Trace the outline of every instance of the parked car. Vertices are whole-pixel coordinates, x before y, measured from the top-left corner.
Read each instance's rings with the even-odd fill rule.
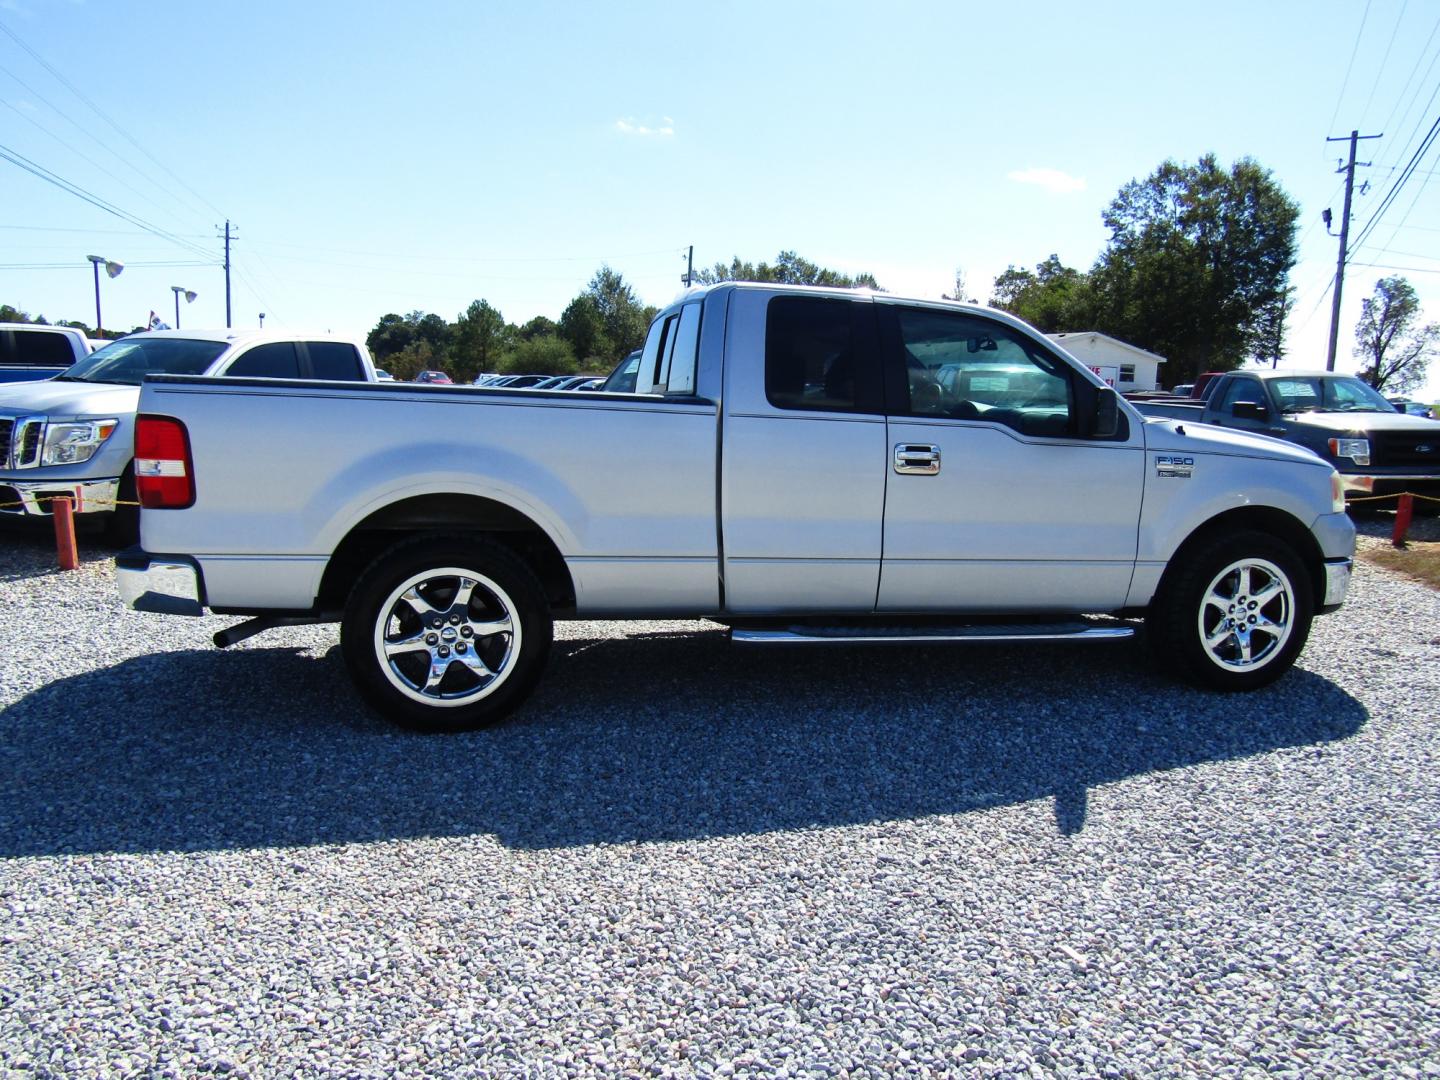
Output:
[[[412,381],[417,383],[440,384],[452,384],[452,379],[446,372],[437,370],[423,370]]]
[[[1436,418],[1431,406],[1419,401],[1403,398],[1391,397],[1386,399],[1395,407],[1396,411],[1409,415],[1430,418]]]
[[[1374,389],[1355,376],[1323,371],[1270,370],[1228,372],[1214,382],[1204,404],[1176,401],[1131,401],[1145,415],[1214,425],[1287,440],[1305,447],[1338,469],[1347,496],[1352,499],[1392,496],[1406,492],[1440,498],[1440,431],[1432,421],[1413,415],[1402,415]]]
[[[393,375],[385,369],[376,368],[375,373],[377,381],[387,382],[391,382],[395,381]]]
[[[82,331],[74,328],[28,323],[0,323],[0,383],[48,379],[59,374],[91,353],[94,347]]]
[[[1337,609],[1347,594],[1355,536],[1334,468],[1298,445],[1200,424],[1148,423],[1087,367],[1030,326],[992,309],[854,290],[728,283],[686,293],[655,318],[624,395],[521,394],[445,394],[422,401],[388,388],[252,387],[219,380],[167,380],[142,387],[143,546],[117,558],[117,584],[132,609],[199,616],[208,610],[253,617],[216,636],[222,646],[297,620],[340,623],[341,652],[360,693],[382,714],[425,731],[457,730],[494,723],[518,708],[542,676],[556,618],[713,619],[748,647],[882,643],[1078,641],[1132,637],[1142,616],[1157,660],[1184,678],[1219,690],[1255,690],[1285,673],[1303,648],[1313,616]],[[950,362],[992,373],[950,380],[968,399],[910,393]],[[994,370],[1027,370],[1023,400]],[[907,372],[905,353],[927,356],[924,373]],[[876,685],[885,684],[886,658],[875,657]]]
[[[103,520],[117,541],[134,540],[136,508],[117,504],[135,501],[134,423],[141,382],[149,375],[219,375],[260,379],[317,379],[353,382],[376,381],[374,366],[365,345],[354,340],[268,331],[166,331],[134,333],[94,351],[53,379],[0,385],[0,513],[22,516],[49,516],[51,498],[65,495],[76,501],[77,512]],[[285,435],[271,430],[270,436],[283,445]]]
[[[597,391],[603,388],[605,381],[605,377],[600,376],[598,377],[586,377],[570,389],[577,392],[586,392]]]
[[[531,374],[509,376],[503,385],[509,389],[518,389],[537,388],[538,384],[548,381],[549,376]]]

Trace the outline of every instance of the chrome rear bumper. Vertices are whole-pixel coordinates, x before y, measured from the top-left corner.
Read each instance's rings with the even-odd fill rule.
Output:
[[[116,556],[116,583],[122,599],[127,607],[135,611],[200,617],[204,612],[200,572],[194,564],[179,557],[156,557],[135,549],[131,549]]]

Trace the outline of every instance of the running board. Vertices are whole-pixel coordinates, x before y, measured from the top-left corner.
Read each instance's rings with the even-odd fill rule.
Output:
[[[787,628],[731,628],[730,639],[736,643],[766,645],[819,644],[915,644],[965,642],[1062,641],[1086,641],[1120,639],[1134,637],[1135,629],[1130,626],[1099,626],[1081,622],[1037,624],[975,624],[913,627],[895,626],[795,626]]]

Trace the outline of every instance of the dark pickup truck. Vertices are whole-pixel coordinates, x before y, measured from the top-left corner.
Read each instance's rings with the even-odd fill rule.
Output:
[[[1222,426],[1282,439],[1304,446],[1335,466],[1342,476],[1347,499],[1408,493],[1440,498],[1440,421],[1400,413],[1377,392],[1354,375],[1273,370],[1229,372],[1212,383],[1202,404],[1176,400],[1130,400],[1145,415]]]

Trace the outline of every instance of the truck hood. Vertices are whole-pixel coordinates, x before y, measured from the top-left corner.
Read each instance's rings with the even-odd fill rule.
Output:
[[[1401,431],[1433,434],[1440,440],[1440,422],[1428,418],[1397,413],[1351,411],[1347,412],[1304,412],[1283,414],[1285,421],[1292,425],[1330,432],[1344,433],[1359,431]]]
[[[1331,469],[1331,464],[1304,447],[1284,440],[1186,420],[1151,418],[1145,424],[1146,447],[1148,451],[1187,453],[1206,453],[1289,461]]]
[[[0,392],[0,413],[15,414],[40,414],[59,417],[72,416],[117,416],[134,413],[138,405],[140,386],[44,380],[22,384],[7,384]]]

